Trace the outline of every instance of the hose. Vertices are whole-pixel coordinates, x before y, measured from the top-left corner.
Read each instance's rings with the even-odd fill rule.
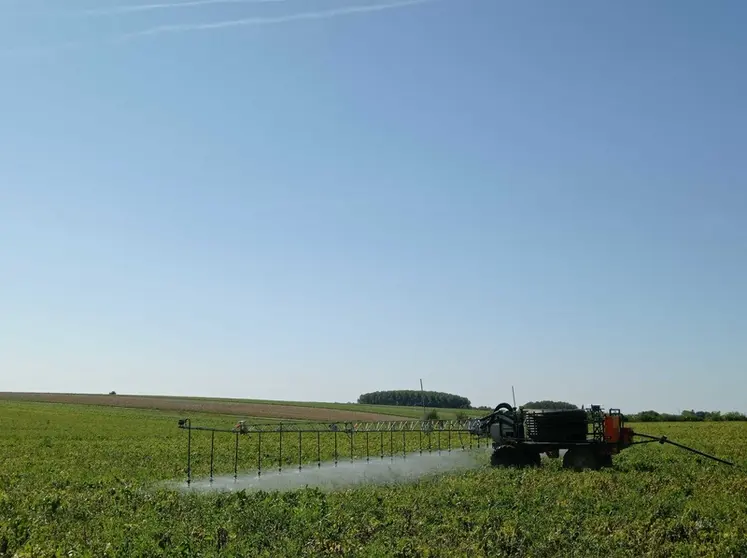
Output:
[[[514,408],[508,403],[504,402],[497,405],[491,413],[479,419],[480,423],[485,424],[490,422],[496,417],[500,414],[509,413],[514,411]],[[502,410],[505,413],[501,413]]]
[[[635,442],[638,443],[645,443],[658,442],[661,444],[667,443],[699,455],[716,461],[730,466],[737,467],[734,463],[722,459],[705,453],[693,448],[671,441],[665,436],[657,437],[645,434],[635,432],[632,436],[647,438],[647,441],[643,442]]]

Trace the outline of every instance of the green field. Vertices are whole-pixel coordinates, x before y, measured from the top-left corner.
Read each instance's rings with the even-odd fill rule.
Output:
[[[80,405],[114,406],[179,412],[185,415],[210,413],[245,418],[253,420],[262,417],[283,420],[326,420],[330,421],[423,419],[424,409],[418,406],[372,405],[352,403],[306,402],[233,398],[219,398],[184,396],[152,395],[130,395],[38,393],[12,393],[0,392],[0,400],[11,401],[31,401]],[[463,417],[481,417],[489,412],[484,410],[438,408],[426,407],[425,414],[435,411],[440,419],[448,420]]]
[[[711,462],[669,446],[652,445],[630,448],[615,458],[615,468],[596,472],[576,473],[561,469],[557,461],[548,461],[541,470],[481,469],[423,479],[416,483],[387,486],[367,486],[335,492],[308,489],[285,493],[188,494],[164,488],[158,481],[184,478],[185,433],[176,428],[176,413],[78,405],[0,401],[0,556],[339,556],[747,556],[747,477],[743,471]],[[640,424],[641,432],[660,434],[747,466],[747,425],[740,423]],[[217,470],[228,473],[232,468],[230,440],[218,447]],[[205,439],[195,438],[196,472],[205,473]],[[210,414],[192,417],[195,423],[225,425],[234,419]],[[314,461],[308,446],[304,446],[303,461]],[[324,444],[324,459],[331,458],[331,446]],[[268,444],[267,462],[276,458]],[[297,457],[283,454],[289,465]],[[248,464],[248,451],[241,463]]]

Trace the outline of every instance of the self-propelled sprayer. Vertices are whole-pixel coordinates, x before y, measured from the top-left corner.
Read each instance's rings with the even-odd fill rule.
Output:
[[[198,451],[198,455],[209,456],[209,476],[213,479],[216,450],[216,433],[230,434],[235,438],[232,449],[234,479],[240,470],[255,470],[258,475],[270,468],[278,470],[291,467],[322,466],[323,461],[337,464],[340,459],[369,461],[415,454],[451,452],[456,450],[491,449],[490,464],[496,467],[540,467],[542,454],[551,459],[562,458],[563,467],[576,470],[594,470],[612,466],[613,456],[634,445],[652,443],[669,444],[727,465],[732,463],[672,441],[665,437],[639,433],[627,426],[619,408],[605,412],[598,404],[588,408],[564,410],[539,410],[516,407],[502,402],[484,417],[455,420],[404,420],[334,423],[264,422],[252,423],[241,421],[232,427],[195,426],[188,417],[180,420],[178,427],[188,431],[186,461],[187,484],[191,482],[193,471],[193,432],[206,431],[210,433],[209,446]]]

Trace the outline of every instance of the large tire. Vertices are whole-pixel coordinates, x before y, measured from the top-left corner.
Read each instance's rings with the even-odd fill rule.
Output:
[[[494,467],[537,467],[541,465],[541,457],[539,453],[534,451],[521,449],[514,446],[505,445],[497,447],[491,456],[491,465]]]
[[[533,467],[541,467],[541,457],[540,453],[535,451],[530,450],[526,450],[522,453],[524,453],[524,459],[526,466]]]
[[[491,456],[491,466],[496,467],[515,467],[520,465],[520,455],[518,449],[513,446],[500,446],[494,450]]]
[[[563,467],[566,468],[581,471],[589,469],[592,470],[598,470],[601,466],[600,456],[591,448],[585,447],[578,447],[567,450],[563,458]]]
[[[600,457],[600,467],[605,468],[610,468],[613,466],[612,455],[610,454],[602,454]]]

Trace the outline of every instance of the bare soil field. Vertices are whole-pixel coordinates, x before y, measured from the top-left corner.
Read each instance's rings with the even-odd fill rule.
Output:
[[[32,393],[0,392],[0,400],[27,401],[107,406],[198,413],[211,413],[268,419],[306,420],[311,421],[388,421],[401,419],[392,415],[327,408],[259,403],[245,403],[233,401],[187,399],[178,397],[154,396],[79,394]]]

